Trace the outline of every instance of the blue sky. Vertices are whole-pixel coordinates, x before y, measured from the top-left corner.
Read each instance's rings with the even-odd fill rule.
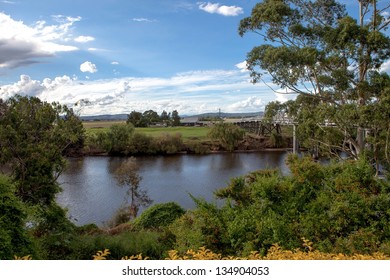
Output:
[[[241,39],[237,31],[240,19],[250,15],[251,10],[258,1],[246,0],[225,0],[208,2],[184,0],[85,0],[81,1],[67,0],[58,1],[48,0],[0,0],[0,22],[2,29],[0,36],[0,98],[7,98],[15,94],[32,95],[47,101],[58,101],[64,104],[82,104],[81,100],[87,100],[89,104],[75,107],[81,115],[128,113],[133,110],[142,111],[151,109],[158,112],[178,110],[180,114],[191,114],[221,111],[228,112],[247,112],[262,111],[267,103],[273,100],[285,101],[289,96],[274,93],[267,85],[250,83],[250,77],[243,67],[247,51],[262,43],[260,35],[250,34]],[[353,0],[347,0],[347,4],[352,5]]]

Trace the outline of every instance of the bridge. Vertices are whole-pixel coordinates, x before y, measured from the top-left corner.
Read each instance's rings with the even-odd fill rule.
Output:
[[[296,123],[291,119],[287,117],[283,116],[279,116],[271,121],[273,122],[266,121],[261,117],[244,118],[239,120],[232,119],[224,120],[227,122],[232,123],[238,126],[248,132],[261,136],[270,136],[272,133],[281,134],[282,131],[281,126],[293,126],[293,152],[298,154],[299,148],[299,144],[297,140],[296,133]]]

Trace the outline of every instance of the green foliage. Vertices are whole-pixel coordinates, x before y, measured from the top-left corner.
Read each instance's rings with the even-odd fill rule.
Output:
[[[229,151],[233,151],[237,145],[240,140],[242,140],[245,134],[245,131],[234,124],[220,122],[216,124],[210,129],[208,136],[212,139],[212,140],[217,141],[227,150]]]
[[[145,119],[143,119],[142,113],[134,111],[133,111],[128,115],[127,124],[131,124],[135,127],[147,127],[147,124]]]
[[[224,235],[225,229],[224,222],[221,215],[222,212],[216,206],[205,201],[193,198],[197,204],[197,208],[195,210],[189,211],[173,223],[169,228],[175,236],[175,249],[181,252],[184,252],[188,249],[195,249],[205,245],[220,253],[223,248],[228,249],[229,247],[225,244]]]
[[[174,202],[164,203],[156,204],[147,209],[136,219],[135,219],[133,223],[136,227],[144,229],[156,229],[165,227],[169,225],[178,218],[182,216],[186,212],[181,206]]]
[[[185,252],[184,248],[193,248],[203,246],[223,255],[233,254],[243,256],[249,255],[250,251],[257,250],[265,254],[272,245],[277,243],[284,248],[291,250],[300,246],[302,237],[312,240],[315,248],[323,252],[351,254],[370,254],[377,251],[387,253],[390,235],[390,213],[388,209],[390,201],[389,181],[376,179],[373,167],[365,160],[338,162],[322,165],[307,157],[299,159],[295,156],[289,156],[288,163],[292,175],[282,176],[277,170],[268,170],[256,172],[233,179],[227,187],[216,192],[217,197],[225,200],[225,204],[221,207],[197,199],[197,208],[188,212],[173,224],[171,229],[176,238],[176,249],[180,252]]]
[[[131,138],[134,131],[134,129],[133,125],[129,124],[114,124],[116,125],[112,125],[107,133],[107,140],[109,144],[109,153],[112,154],[122,154],[120,153],[128,154],[128,150],[131,143]]]
[[[154,138],[153,137],[143,133],[135,132],[132,136],[129,147],[127,148],[129,152],[129,154],[135,155],[140,154],[155,154],[157,149],[157,148],[154,142]]]
[[[280,148],[284,146],[284,141],[282,135],[278,133],[274,132],[273,131],[271,135],[270,136],[270,140],[269,138],[270,144],[271,146],[276,148]]]
[[[148,231],[129,232],[128,231],[115,235],[109,235],[101,233],[93,235],[85,235],[80,237],[77,241],[72,244],[74,250],[71,257],[74,259],[90,260],[92,255],[93,255],[98,251],[104,248],[110,248],[110,259],[120,259],[125,256],[137,255],[141,253],[143,256],[147,256],[152,259],[164,259],[168,250],[170,249],[171,243],[167,242],[163,238],[163,233]]]
[[[134,132],[134,127],[130,124],[114,124],[106,131],[98,131],[94,132],[90,131],[87,136],[86,142],[88,146],[89,151],[93,153],[95,151],[108,153],[112,155],[143,155],[166,154],[174,154],[182,151],[183,147],[183,140],[180,133],[161,133],[157,136],[152,136],[148,133],[138,132]]]
[[[355,1],[362,12],[356,19],[347,13],[346,6],[336,1],[325,1],[265,0],[255,5],[250,16],[240,21],[239,32],[241,36],[249,32],[256,32],[265,38],[266,44],[254,47],[247,55],[248,68],[255,83],[263,80],[264,72],[271,76],[272,82],[288,92],[298,94],[297,100],[282,104],[275,102],[266,106],[265,119],[270,121],[274,116],[287,114],[298,126],[297,134],[301,145],[316,154],[337,157],[341,151],[353,158],[367,157],[376,164],[377,173],[381,166],[389,165],[390,114],[389,100],[390,80],[389,74],[380,72],[381,67],[390,57],[390,38],[386,32],[388,25],[388,17],[379,14],[390,7],[380,1]]]
[[[179,126],[180,124],[180,117],[177,110],[173,110],[175,111],[172,111],[172,126]]]
[[[73,250],[72,244],[77,238],[76,226],[67,219],[66,215],[66,211],[55,203],[41,207],[35,207],[35,212],[31,218],[32,227],[29,231],[34,235],[39,251],[40,258],[45,259],[68,259],[70,254],[72,254]]]
[[[178,126],[180,125],[180,118],[177,110],[175,110],[168,114],[165,110],[164,110],[159,117],[158,113],[152,110],[148,110],[142,113],[136,111],[132,111],[128,116],[127,123],[133,125],[138,128],[143,127],[148,127],[152,125],[161,124],[165,125]]]
[[[10,178],[0,175],[0,249],[0,260],[11,259],[16,255],[22,256],[33,253],[33,249],[32,242],[25,227],[26,218],[27,216],[24,207],[19,199],[15,195],[15,186],[10,182]]]
[[[18,196],[25,202],[36,204],[49,204],[53,202],[56,194],[60,189],[56,181],[57,176],[59,175],[65,166],[65,162],[62,156],[72,144],[78,145],[82,141],[84,132],[80,120],[74,115],[73,111],[56,103],[51,104],[41,101],[37,98],[33,97],[27,97],[17,96],[7,100],[3,105],[4,110],[3,114],[0,118],[0,163],[6,163],[11,169],[16,183]]]
[[[154,139],[154,146],[156,149],[157,153],[164,154],[173,154],[181,151],[182,150],[183,144],[182,138],[180,133],[177,133],[173,135],[171,134],[163,134],[160,136]]]

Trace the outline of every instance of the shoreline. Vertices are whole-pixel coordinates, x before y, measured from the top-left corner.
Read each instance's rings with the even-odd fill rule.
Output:
[[[108,157],[117,156],[121,157],[142,156],[162,156],[185,155],[195,155],[199,156],[204,155],[218,154],[229,153],[247,153],[270,152],[287,152],[292,151],[292,148],[288,147],[284,147],[282,148],[266,148],[260,149],[238,150],[230,151],[222,150],[210,151],[203,153],[199,153],[184,151],[179,152],[170,154],[159,153],[153,154],[130,154],[126,155],[122,154],[110,154],[106,152],[98,153],[84,153],[80,155],[73,155],[64,156],[70,158],[93,157]]]

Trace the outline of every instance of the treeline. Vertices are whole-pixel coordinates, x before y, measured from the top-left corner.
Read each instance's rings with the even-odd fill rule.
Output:
[[[106,131],[97,131],[88,133],[86,138],[84,151],[90,154],[103,152],[112,155],[142,155],[165,154],[173,154],[182,151],[183,145],[182,135],[178,133],[173,135],[167,133],[163,134],[158,137],[154,137],[147,135],[144,133],[136,132],[132,124],[114,124]]]
[[[84,153],[91,154],[107,153],[110,155],[126,155],[124,156],[137,155],[172,154],[182,152],[201,154],[208,153],[213,149],[227,151],[232,151],[236,149],[240,141],[244,139],[245,131],[237,126],[229,123],[220,122],[211,127],[208,134],[209,140],[207,144],[200,141],[188,141],[185,143],[181,134],[179,133],[174,134],[164,133],[156,137],[150,136],[144,133],[136,131],[132,123],[122,124],[114,124],[108,130],[90,131],[86,134]]]
[[[142,113],[137,111],[133,111],[128,115],[127,124],[131,124],[135,127],[148,127],[152,125],[156,125],[159,124],[163,126],[180,126],[180,118],[179,114],[177,110],[175,110],[170,113],[168,113],[164,110],[159,116],[157,112],[152,110],[148,110]]]

